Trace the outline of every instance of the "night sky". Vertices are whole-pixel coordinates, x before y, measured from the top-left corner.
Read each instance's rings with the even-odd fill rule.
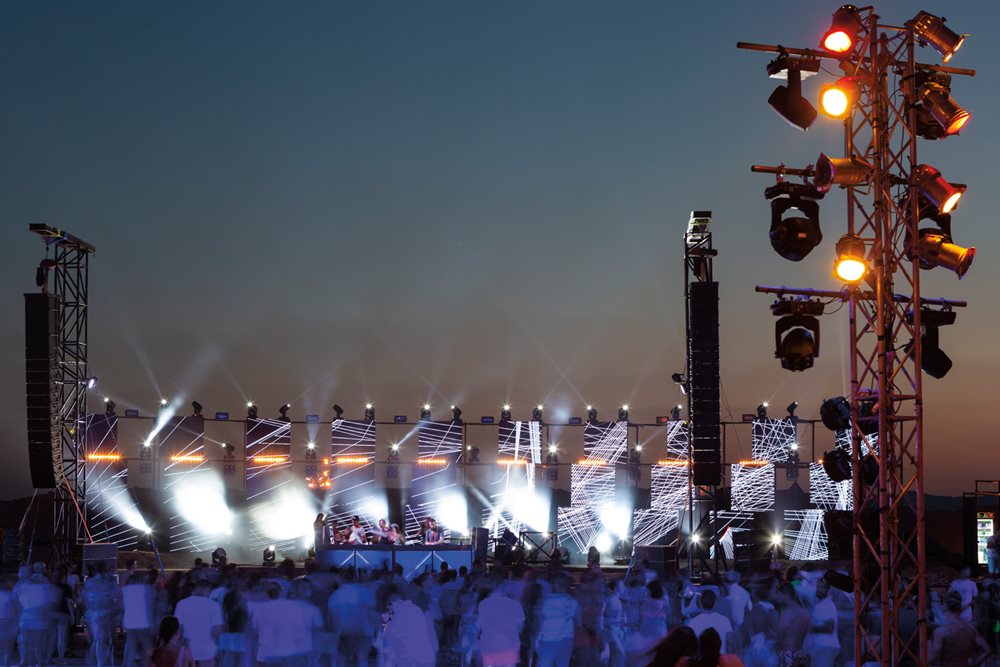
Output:
[[[724,417],[736,419],[768,399],[776,416],[797,399],[800,417],[817,417],[820,400],[849,391],[846,310],[822,318],[822,353],[810,371],[791,375],[774,358],[770,297],[753,293],[754,283],[839,288],[831,273],[835,241],[845,230],[845,196],[835,191],[821,205],[824,243],[799,265],[780,259],[767,242],[770,211],[762,191],[774,178],[749,173],[751,163],[806,166],[822,152],[841,154],[842,125],[821,116],[807,134],[791,129],[768,108],[767,54],[736,50],[738,39],[815,48],[838,2],[170,3],[24,3],[0,9],[0,216],[4,229],[0,284],[6,316],[0,323],[0,448],[0,498],[30,494],[24,419],[23,299],[44,249],[27,225],[38,221],[64,228],[98,246],[91,267],[91,369],[117,405],[154,413],[160,396],[239,414],[251,397],[269,417],[287,400],[296,419],[341,403],[353,418],[372,400],[380,418],[416,413],[426,400],[443,419],[454,402],[474,421],[508,401],[522,419],[541,401],[550,420],[563,420],[593,402],[607,419],[626,401],[634,421],[651,421],[681,398],[669,375],[684,368],[682,235],[691,209],[712,209],[721,299]],[[972,35],[950,64],[979,70],[975,79],[955,77],[952,95],[974,115],[961,137],[920,145],[920,158],[970,188],[954,218],[955,242],[980,249],[974,267],[961,282],[943,268],[921,274],[925,295],[969,300],[940,342],[956,365],[946,379],[925,381],[927,490],[954,495],[998,474],[994,388],[1000,366],[996,214],[1000,199],[994,157],[1000,153],[1000,2],[881,2],[883,20],[900,25],[921,9],[947,16],[951,28]],[[749,454],[749,431],[743,427],[731,442],[730,459]],[[811,100],[830,74],[804,84]],[[924,47],[919,59],[937,64],[938,54]]]

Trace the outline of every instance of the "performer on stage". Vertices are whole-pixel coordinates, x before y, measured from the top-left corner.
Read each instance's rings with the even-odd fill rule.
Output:
[[[426,527],[424,533],[424,545],[433,545],[442,544],[444,541],[443,534],[438,529],[436,522],[433,518],[427,518],[426,523]]]
[[[352,519],[352,524],[350,528],[347,541],[351,544],[362,544],[366,543],[366,536],[364,528],[361,524],[359,516],[354,516]]]
[[[399,545],[404,545],[404,536],[398,524],[392,523],[388,531],[387,538],[388,544]]]
[[[313,525],[314,529],[314,547],[318,550],[320,546],[329,546],[331,540],[329,527],[326,522],[323,513],[318,513]]]
[[[377,528],[372,531],[372,543],[375,544],[388,542],[389,528],[387,524],[387,520],[383,518],[384,519],[379,519]]]

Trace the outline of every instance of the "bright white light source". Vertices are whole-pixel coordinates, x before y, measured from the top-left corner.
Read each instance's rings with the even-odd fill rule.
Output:
[[[307,444],[307,448],[311,450],[314,449],[315,449],[315,444],[314,442],[310,442]]]
[[[165,398],[161,398],[160,403],[161,406],[165,406],[168,404],[168,400]]]
[[[226,503],[224,485],[220,477],[210,472],[206,471],[193,475],[188,475],[176,484],[175,501],[179,514],[205,536],[231,535],[232,529],[233,515]]]
[[[782,542],[782,537],[780,534],[776,534],[771,536],[771,542],[772,546],[780,546]]]
[[[373,406],[371,403],[367,403],[365,406],[365,408],[370,410],[371,408],[372,410]]]
[[[699,534],[695,533],[693,533],[690,537],[690,542],[694,544],[699,544],[701,539]]]
[[[595,540],[593,544],[600,552],[605,553],[610,552],[613,546],[613,540],[611,535],[606,532],[602,532]]]
[[[792,443],[790,446],[791,450],[795,451],[798,450],[798,444],[796,443]]]
[[[248,401],[246,405],[247,408],[252,408],[254,405],[255,404],[251,401]]]
[[[558,449],[557,445],[552,444],[554,445],[550,445],[548,449],[549,453],[553,454],[557,453]]]
[[[279,541],[304,539],[313,536],[313,520],[321,508],[319,501],[303,488],[296,488],[287,483],[269,496],[269,501],[251,508],[250,513],[255,526],[264,537]]]
[[[442,525],[452,531],[460,532],[468,528],[467,505],[464,494],[450,493],[443,497],[442,502],[438,503],[437,511],[439,515],[437,518]]]
[[[604,504],[599,511],[599,518],[604,528],[620,537],[627,537],[629,522],[631,512],[629,508],[612,502]]]
[[[424,404],[423,407],[424,410],[428,410],[428,412],[431,408],[432,407],[428,404]]]
[[[520,523],[525,524],[532,530],[541,531],[549,528],[550,501],[530,488],[525,489],[511,490],[505,494],[503,504]]]

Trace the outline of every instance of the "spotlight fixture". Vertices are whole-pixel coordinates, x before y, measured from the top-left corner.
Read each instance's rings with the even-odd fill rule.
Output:
[[[591,424],[596,424],[598,420],[598,413],[596,409],[591,405],[587,405],[587,422]]]
[[[851,478],[851,457],[842,449],[836,449],[823,455],[823,469],[831,480],[835,482],[845,482]]]
[[[511,409],[509,404],[504,404],[501,411],[500,416],[501,421],[511,421]]]
[[[937,379],[943,378],[950,370],[953,364],[949,356],[940,348],[939,339],[939,331],[940,327],[954,324],[957,314],[951,309],[935,310],[924,306],[921,310],[921,366],[924,372]],[[904,348],[905,352],[909,353],[913,346],[913,341],[909,341]],[[908,315],[908,320],[912,323],[913,316],[912,311]]]
[[[771,203],[771,224],[769,235],[772,248],[782,257],[790,261],[802,261],[822,240],[822,234],[819,223],[819,208],[818,201],[824,194],[812,186],[796,184],[783,181],[765,189],[765,196]]]
[[[756,409],[756,413],[757,419],[762,420],[767,420],[767,413],[768,403],[765,401],[758,405]]]
[[[106,417],[110,418],[115,416],[115,411],[116,405],[114,401],[109,398],[105,397],[104,399],[105,409],[105,413]]]
[[[953,210],[967,189],[966,185],[950,183],[943,178],[939,170],[929,165],[923,164],[915,166],[913,175],[917,186],[921,193],[925,197],[943,214],[948,214]]]
[[[943,63],[947,63],[960,48],[964,42],[965,36],[956,33],[944,25],[945,19],[931,14],[925,11],[920,11],[912,21],[913,31],[920,43],[931,47],[941,55]]]
[[[399,456],[399,443],[391,443],[390,450],[387,455],[387,463],[394,463],[398,462]]]
[[[629,406],[626,404],[620,407],[618,411],[618,422],[629,422]]]
[[[971,117],[968,111],[959,106],[950,95],[950,90],[937,82],[928,82],[919,90],[919,97],[923,108],[941,127],[945,136],[958,134]]]
[[[837,257],[835,261],[834,272],[837,277],[846,283],[855,284],[863,279],[867,271],[866,247],[864,242],[857,234],[846,234],[836,243],[836,251]]]
[[[290,421],[290,419],[287,415],[287,413],[291,407],[288,403],[284,404],[278,409],[281,421]]]
[[[976,247],[966,248],[952,243],[950,235],[940,233],[936,230],[924,229],[919,231],[919,238],[915,251],[922,269],[931,269],[938,266],[951,270],[961,279],[968,271],[976,254]]]
[[[58,266],[57,261],[47,258],[42,260],[41,260],[36,270],[36,286],[42,289],[43,293],[48,291],[48,276],[50,271]]]
[[[680,389],[682,394],[686,395],[688,393],[689,387],[687,380],[682,374],[678,373],[673,373],[671,377],[673,382],[677,384]]]
[[[420,412],[420,420],[431,420],[431,406],[428,404],[424,404]]]
[[[673,421],[679,421],[681,417],[681,412],[682,406],[678,404],[671,410],[670,419]]]
[[[543,420],[543,406],[539,403],[532,411],[531,420],[541,423]]]
[[[196,401],[192,401],[191,405],[193,412],[192,416],[202,416],[203,407],[200,403]]]
[[[818,73],[820,64],[816,58],[797,58],[787,55],[781,55],[767,65],[769,77],[787,80],[787,85],[779,85],[768,98],[768,103],[774,111],[793,127],[806,131],[817,118],[817,111],[802,95],[802,78]]]
[[[852,50],[858,41],[863,26],[858,8],[846,3],[833,13],[830,28],[825,34],[820,44],[823,49],[835,53],[846,53]]]
[[[335,414],[335,419],[341,419],[344,412],[343,408],[336,403],[332,408]]]
[[[275,547],[272,545],[264,549],[262,556],[262,565],[265,567],[272,567],[275,565],[276,557],[276,552]]]
[[[161,409],[167,406],[169,401],[165,398],[161,398],[160,401],[160,405]]]
[[[868,184],[873,170],[871,165],[857,157],[832,158],[821,152],[815,167],[814,185],[817,190],[824,193],[829,191],[833,185],[839,185],[843,187],[848,187]]]
[[[469,456],[469,463],[479,463],[480,449],[474,445],[467,447],[467,451]]]
[[[840,432],[850,429],[851,423],[851,408],[849,403],[845,397],[840,396],[824,400],[821,405],[820,410],[820,415],[822,423],[829,429],[835,432]]]
[[[548,448],[548,452],[551,456],[558,453],[558,446],[555,444],[550,444]]]
[[[235,446],[229,444],[223,443],[224,453],[224,459],[229,460],[233,460],[235,456]]]
[[[258,409],[256,405],[252,402],[247,402],[247,415],[248,419],[258,419]]]
[[[87,377],[84,382],[87,389],[93,389],[97,385],[98,379],[96,376]]]
[[[815,316],[823,314],[824,306],[822,302],[805,299],[779,299],[771,305],[772,314],[780,317],[775,326],[775,357],[780,359],[782,367],[793,372],[805,370],[813,366],[814,358],[820,355],[820,333],[819,322]]]
[[[460,423],[461,421],[462,410],[458,407],[452,404],[451,409],[453,416],[453,422]]]
[[[786,409],[788,413],[789,418],[795,418],[795,412],[798,406],[798,402],[794,401],[788,405]]]
[[[365,406],[364,419],[369,422],[373,422],[375,419],[375,412],[373,404],[367,403]]]
[[[835,83],[822,85],[819,97],[820,108],[826,116],[838,119],[846,118],[860,97],[860,87],[855,77],[847,76],[839,79]]]

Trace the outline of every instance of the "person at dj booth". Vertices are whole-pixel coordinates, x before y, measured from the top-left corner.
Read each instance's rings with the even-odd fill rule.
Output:
[[[404,536],[398,524],[394,523],[389,528],[386,540],[389,544],[396,545],[405,545]]]
[[[361,524],[359,516],[356,515],[352,517],[352,524],[349,529],[347,541],[350,544],[366,544],[366,535],[364,527]]]
[[[444,539],[443,535],[438,528],[436,521],[432,518],[428,518],[426,521],[426,525],[424,533],[424,545],[436,545],[444,543]]]
[[[318,513],[313,525],[314,531],[314,545],[317,549],[320,545],[327,546],[331,543],[330,527],[326,522],[323,513]]]
[[[372,543],[375,544],[388,542],[389,530],[386,518],[379,519],[377,527],[372,532]]]

